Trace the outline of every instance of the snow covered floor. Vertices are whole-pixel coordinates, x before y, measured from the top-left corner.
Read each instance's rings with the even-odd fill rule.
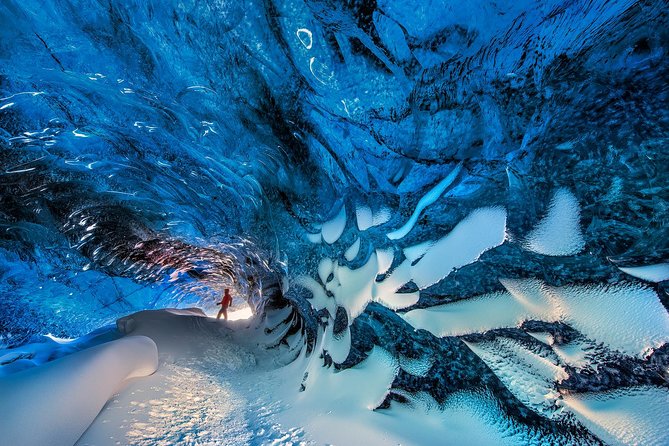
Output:
[[[273,341],[253,325],[259,322],[252,319],[227,322],[206,316],[200,309],[177,310],[170,309],[137,313],[117,321],[119,334],[110,335],[111,328],[105,328],[103,335],[89,336],[63,344],[50,341],[23,346],[11,354],[33,357],[31,361],[19,358],[20,368],[10,363],[0,375],[0,429],[3,439],[17,445],[144,445],[254,445],[298,443],[303,434],[300,428],[283,428],[274,421],[273,415],[281,410],[281,403],[265,383],[265,375],[278,366],[274,362],[281,350],[267,350],[264,343]],[[54,353],[64,357],[44,363]],[[14,360],[0,350],[0,357]],[[296,391],[300,376],[291,388]]]
[[[263,322],[257,320],[217,321],[198,309],[142,311],[117,321],[121,339],[102,337],[103,343],[29,369],[7,375],[0,380],[1,401],[0,432],[30,433],[22,440],[11,444],[42,445],[232,445],[363,444],[367,445],[496,444],[569,444],[564,437],[538,438],[536,433],[512,421],[501,411],[494,397],[486,392],[455,392],[440,406],[428,394],[404,395],[411,404],[392,404],[391,410],[373,410],[385,397],[400,367],[398,359],[376,346],[366,360],[354,367],[337,372],[324,366],[319,353],[328,344],[327,336],[320,336],[314,353],[307,357],[298,339],[289,345],[268,349],[284,332],[289,309],[269,313]],[[638,388],[604,395],[584,395],[565,398],[562,406],[592,431],[613,444],[628,444],[633,437],[638,444],[662,444],[667,438],[662,426],[647,432],[643,421],[654,414],[657,419],[669,418],[666,390]],[[527,391],[528,397],[542,399],[552,380],[564,378],[562,371],[536,358],[528,358],[528,374],[521,376],[535,392]],[[492,355],[501,347],[479,344],[475,349],[489,348]],[[507,365],[503,360],[496,371],[504,378]],[[501,346],[513,352],[519,347],[511,343]],[[534,410],[545,411],[540,403]]]
[[[160,366],[156,373],[142,380],[135,381],[111,400],[90,427],[78,441],[77,445],[129,444],[138,445],[229,445],[285,443],[285,439],[298,439],[302,433],[297,429],[283,430],[268,418],[279,406],[272,402],[272,395],[262,391],[256,380],[261,380],[271,356],[260,345],[251,343],[248,336],[256,331],[246,327],[250,322],[243,320],[226,322],[207,317],[199,309],[179,310],[147,311],[135,314],[119,321],[119,328],[130,336],[141,335],[153,339],[158,346]]]

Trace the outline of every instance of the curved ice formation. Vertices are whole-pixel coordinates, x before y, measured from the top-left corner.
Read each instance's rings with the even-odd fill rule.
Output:
[[[156,345],[150,338],[142,336],[131,336],[99,345],[29,370],[11,375],[0,380],[0,411],[3,415],[0,420],[0,430],[5,443],[19,445],[73,445],[86,430],[112,395],[121,389],[129,379],[153,374],[158,366],[158,354]]]
[[[669,280],[669,263],[659,263],[659,264],[639,266],[637,267],[619,267],[620,270],[632,276],[651,282],[660,282]]]
[[[414,226],[418,220],[422,211],[427,207],[434,203],[454,181],[462,169],[462,163],[460,163],[442,180],[425,194],[418,202],[414,211],[407,222],[400,228],[387,234],[387,237],[392,240],[400,239],[406,236]]]

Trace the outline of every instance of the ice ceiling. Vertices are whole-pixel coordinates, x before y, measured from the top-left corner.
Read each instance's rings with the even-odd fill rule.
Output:
[[[624,398],[643,398],[667,387],[669,356],[669,225],[667,221],[669,165],[669,17],[662,1],[266,1],[4,1],[0,9],[0,345],[18,345],[41,333],[74,338],[137,309],[211,304],[227,285],[261,313],[266,306],[293,306],[293,332],[302,331],[327,367],[350,368],[381,347],[397,361],[398,370],[382,408],[426,391],[440,405],[458,390],[486,391],[505,415],[541,433],[594,442],[596,435],[574,422],[564,407],[586,401],[591,392],[629,390]]]

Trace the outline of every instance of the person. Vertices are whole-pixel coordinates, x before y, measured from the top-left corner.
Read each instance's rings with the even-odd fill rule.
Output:
[[[220,319],[222,313],[224,315],[224,319],[227,320],[228,318],[227,312],[228,308],[232,303],[232,297],[230,294],[230,290],[226,287],[222,300],[216,305],[221,305],[221,308],[218,313],[217,318],[218,319]]]

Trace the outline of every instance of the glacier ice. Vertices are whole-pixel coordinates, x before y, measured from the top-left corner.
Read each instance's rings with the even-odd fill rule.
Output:
[[[387,234],[387,237],[392,240],[401,239],[409,233],[418,220],[422,211],[428,206],[434,203],[454,181],[460,172],[463,165],[460,163],[442,180],[425,194],[419,201],[409,220],[400,228]]]
[[[603,442],[666,444],[666,426],[648,423],[666,400],[669,288],[668,153],[669,68],[666,5],[659,1],[455,2],[451,0],[393,0],[338,2],[331,0],[105,2],[5,0],[0,11],[0,381],[51,367],[140,330],[164,341],[168,334],[151,332],[146,326],[180,322],[184,341],[161,358],[157,375],[134,382],[109,408],[138,414],[131,424],[93,425],[94,434],[135,442],[177,438],[198,398],[213,392],[186,440],[223,441],[219,424],[229,419],[239,442],[305,441],[431,444],[433,436],[448,442],[594,444]],[[204,367],[183,363],[191,334],[205,326],[223,288],[232,288],[236,309],[251,318],[228,322],[241,336],[213,330],[210,336],[228,347],[187,353],[188,361],[206,358]],[[356,407],[359,423],[322,411],[333,387],[354,383],[360,391],[343,391],[337,411]],[[184,403],[171,428],[139,395],[157,382],[156,408]],[[311,398],[312,402],[293,413],[290,427],[275,420],[285,402]],[[236,410],[216,412],[228,397]],[[258,364],[235,346],[252,349]],[[229,384],[236,379],[246,387],[238,393]],[[180,309],[157,314],[141,312],[173,307]],[[191,379],[172,395],[170,385]],[[274,377],[253,385],[249,376]]]

